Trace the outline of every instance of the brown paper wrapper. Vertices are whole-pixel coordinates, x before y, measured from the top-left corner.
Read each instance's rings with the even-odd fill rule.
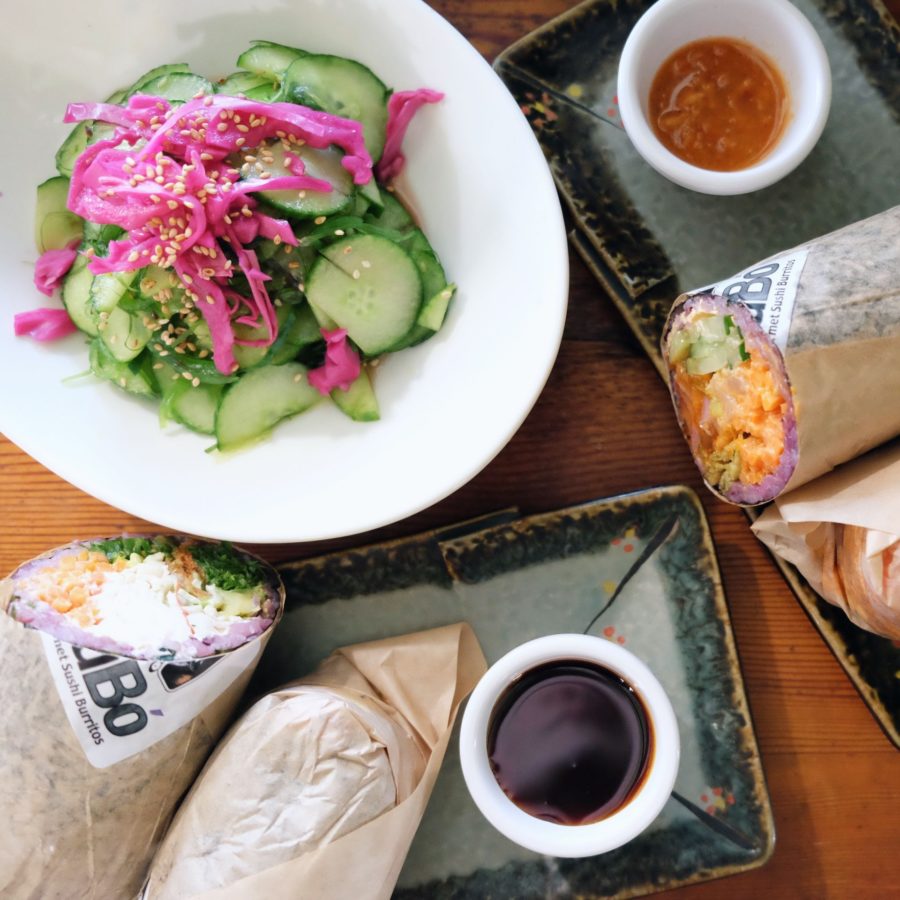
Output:
[[[782,493],[786,493],[900,434],[900,283],[900,205],[750,266],[746,271],[756,270],[769,261],[804,249],[809,251],[798,284],[786,346],[782,352],[795,406],[799,453],[797,465]],[[663,332],[667,334],[674,315],[694,291],[677,298]]]
[[[5,817],[5,834],[0,843],[0,896],[8,900],[127,900],[138,896],[154,853],[179,802],[232,718],[265,644],[283,610],[284,590],[276,573],[267,567],[280,592],[277,621],[253,642],[259,646],[251,664],[189,722],[142,751],[102,769],[94,767],[88,759],[65,712],[48,660],[41,632],[24,626],[5,613],[13,592],[11,579],[0,580],[0,693],[4,715],[0,716],[0,805]],[[77,647],[60,641],[69,664],[75,666]],[[110,664],[130,659],[109,653]]]
[[[225,764],[229,741],[242,729],[243,719],[223,741],[182,806],[154,862],[143,897],[147,900],[234,900],[257,897],[314,900],[351,897],[355,900],[373,900],[390,897],[438,773],[460,704],[487,668],[471,627],[463,623],[418,633],[339,649],[312,674],[291,685],[320,685],[386,705],[403,719],[426,754],[424,770],[409,795],[391,809],[335,840],[230,883],[212,885],[199,892],[177,876],[179,856],[204,845],[203,824],[190,814],[191,804],[201,793],[212,817],[216,807],[207,805],[210,799],[219,797],[224,809],[230,791],[240,789],[232,763]],[[248,823],[245,833],[229,833],[229,843],[235,854],[246,854],[252,860],[260,836],[259,821],[270,821],[286,800],[282,797],[269,808],[261,808],[256,827]]]
[[[833,472],[777,499],[752,526],[754,532],[773,552],[793,564],[821,597],[842,609],[857,626],[896,641],[900,638],[900,606],[885,595],[873,573],[870,555],[900,539],[900,439],[837,469]]]

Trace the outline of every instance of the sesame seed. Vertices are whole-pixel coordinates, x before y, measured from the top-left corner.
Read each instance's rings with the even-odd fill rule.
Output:
[[[248,133],[250,129],[247,125],[243,124],[239,124],[236,126],[238,131],[242,133]]]
[[[314,219],[314,224],[319,225],[324,224],[326,220],[326,216],[319,216]]]
[[[123,389],[126,385],[126,379],[123,377],[121,377],[118,382]]]
[[[368,260],[362,260],[361,263],[362,267],[367,269],[371,267],[371,262]]]
[[[221,133],[226,131],[228,128],[228,124],[225,122],[219,122],[216,127],[217,131]]]
[[[344,255],[346,255],[352,252],[352,246],[348,245],[342,251]]]
[[[295,383],[299,383],[302,379],[303,378],[303,374],[302,373],[298,373],[294,375],[293,380]]]
[[[240,137],[235,141],[235,145],[236,147],[240,147],[242,146],[246,143],[246,139],[242,137]]]
[[[337,236],[344,236],[346,232],[342,229],[335,229],[333,233]]]
[[[163,368],[164,367],[162,363],[156,363],[151,367],[155,370],[159,370]]]
[[[181,375],[183,378],[189,381],[192,381],[193,377],[190,372],[182,372]]]
[[[359,270],[353,270],[352,275],[353,279],[358,279],[360,278],[360,274]]]
[[[200,385],[200,381],[198,377],[194,377],[191,382],[192,386],[196,388]]]

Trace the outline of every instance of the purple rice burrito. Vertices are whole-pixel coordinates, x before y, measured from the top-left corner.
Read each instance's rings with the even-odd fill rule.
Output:
[[[230,720],[283,606],[284,590],[277,573],[264,562],[227,544],[170,536],[140,536],[75,542],[23,564],[0,584],[0,684],[6,712],[0,721],[0,805],[8,814],[7,838],[0,844],[0,895],[6,900],[127,898],[137,896],[154,852],[175,809]]]
[[[679,296],[664,328],[661,347],[677,418],[706,484],[723,499],[744,506],[763,504],[900,434],[900,403],[887,399],[900,397],[900,206],[758,263],[722,283]]]

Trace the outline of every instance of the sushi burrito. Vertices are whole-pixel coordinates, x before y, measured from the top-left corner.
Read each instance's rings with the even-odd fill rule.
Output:
[[[440,768],[459,706],[487,667],[472,629],[464,623],[339,648],[308,675],[260,698],[225,736],[182,804],[153,863],[143,900],[245,900],[249,898],[324,900],[386,900],[390,897]]]
[[[677,418],[706,485],[722,498],[745,507],[765,503],[900,434],[900,240],[900,206],[754,264],[720,283],[682,294],[673,305],[662,336],[661,348]]]
[[[0,895],[7,900],[100,900],[136,897],[152,856],[182,795],[190,786],[231,717],[283,607],[284,590],[276,571],[260,560],[229,545],[177,537],[128,537],[74,542],[23,564],[0,584],[0,684],[5,712],[0,722],[0,805],[6,817],[6,833],[0,845]]]
[[[794,565],[821,596],[842,609],[857,626],[893,640],[900,641],[900,443],[898,439],[838,468],[831,473],[777,499],[753,524],[753,532],[775,553]]]

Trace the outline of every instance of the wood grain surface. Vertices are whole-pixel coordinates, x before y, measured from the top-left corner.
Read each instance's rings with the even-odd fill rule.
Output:
[[[686,483],[698,491],[711,522],[775,815],[777,833],[775,854],[767,866],[739,876],[669,892],[671,898],[799,898],[844,900],[900,897],[900,753],[887,740],[801,608],[740,511],[717,501],[702,485],[675,422],[666,389],[611,304],[573,252],[568,320],[559,358],[539,402],[511,442],[479,476],[444,501],[408,519],[372,533],[326,543],[255,547],[271,561],[310,556],[328,548],[346,547],[415,532],[507,506],[533,513],[659,484]],[[100,502],[65,483],[0,436],[0,573],[45,550],[79,537],[156,528]],[[574,4],[565,0],[432,0],[432,4],[490,60],[510,43]],[[891,0],[892,13],[900,13],[900,0]]]

